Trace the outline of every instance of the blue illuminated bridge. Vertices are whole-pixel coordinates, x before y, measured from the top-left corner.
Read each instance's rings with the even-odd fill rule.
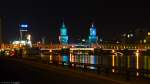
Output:
[[[105,50],[111,50],[113,49],[118,50],[122,50],[126,49],[131,50],[138,50],[136,49],[145,50],[150,49],[150,45],[148,44],[125,44],[117,43],[113,44],[107,43],[97,43],[98,37],[96,31],[96,25],[95,27],[94,23],[92,23],[90,28],[89,29],[89,36],[87,41],[86,44],[82,45],[83,44],[69,44],[68,42],[69,38],[67,30],[67,27],[63,21],[61,28],[60,26],[60,33],[59,40],[60,44],[50,44],[52,45],[46,47],[49,47],[51,49],[68,48],[77,49],[88,49],[92,48],[95,49],[97,48]]]

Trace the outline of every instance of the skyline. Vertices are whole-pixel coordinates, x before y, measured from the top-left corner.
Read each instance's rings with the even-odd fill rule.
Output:
[[[0,16],[4,16],[4,28],[5,38],[8,38],[4,41],[8,42],[18,38],[19,34],[19,30],[18,25],[22,23],[23,22],[25,22],[29,24],[29,31],[32,32],[33,39],[37,41],[40,40],[41,37],[45,36],[47,39],[52,40],[56,38],[57,37],[58,39],[58,32],[61,25],[62,19],[63,18],[66,25],[68,29],[68,33],[71,38],[88,38],[89,33],[89,29],[92,22],[94,22],[96,26],[97,30],[97,34],[98,36],[107,40],[112,39],[112,36],[116,36],[129,31],[133,31],[139,28],[144,29],[142,28],[147,28],[149,31],[150,23],[150,14],[149,12],[150,8],[146,8],[146,6],[138,5],[139,4],[145,4],[141,2],[132,5],[133,2],[129,3],[125,2],[127,3],[118,4],[114,1],[115,2],[105,2],[103,1],[99,2],[95,0],[91,2],[92,1],[83,2],[85,1],[67,1],[69,0],[61,1],[58,0],[54,1],[32,1],[34,0],[28,1],[29,0],[22,2],[17,0],[13,1],[10,1],[10,4],[6,1],[2,1],[3,4],[1,5],[0,10]],[[80,30],[80,32],[77,31]]]
[[[112,0],[111,1],[105,0],[1,0],[0,3],[0,62],[1,70],[0,72],[1,76],[0,83],[23,83],[32,84],[36,83],[40,84],[50,84],[54,82],[54,84],[60,83],[77,84],[118,84],[122,83],[141,84],[149,84],[150,80],[150,11],[149,2],[139,1],[128,1],[118,0],[120,1]]]
[[[123,24],[111,23],[101,23],[95,20],[93,20],[89,17],[86,17],[76,18],[72,20],[72,17],[70,20],[70,17],[66,17],[64,21],[68,29],[68,32],[69,36],[76,38],[80,37],[83,38],[87,38],[89,34],[89,29],[92,22],[94,22],[97,28],[97,35],[102,38],[107,40],[110,39],[110,41],[112,37],[109,37],[113,35],[116,36],[125,33],[129,31],[133,31],[139,28],[144,29],[142,28],[147,28],[149,31],[149,25],[147,24]],[[36,19],[27,18],[16,22],[12,20],[11,21],[13,22],[9,23],[9,21],[11,20],[9,19],[7,19],[4,25],[4,31],[5,35],[8,39],[7,42],[13,39],[9,39],[8,37],[10,37],[16,39],[18,37],[19,31],[19,24],[22,24],[20,23],[25,22],[29,24],[29,31],[32,33],[34,41],[35,40],[39,40],[41,37],[46,36],[46,38],[50,38],[55,39],[57,37],[58,39],[58,36],[59,32],[58,32],[60,27],[61,27],[62,18],[60,17],[59,17],[55,19],[55,17],[51,17],[46,19],[39,18],[42,20],[40,21],[35,21]],[[6,32],[9,32],[12,31],[10,35],[10,32],[9,34]],[[79,28],[81,32],[78,32]],[[8,26],[7,24],[8,22],[9,24]],[[39,19],[38,17],[37,19]],[[42,22],[43,20],[43,24]],[[45,20],[47,21],[44,21]],[[81,36],[78,36],[79,35]]]

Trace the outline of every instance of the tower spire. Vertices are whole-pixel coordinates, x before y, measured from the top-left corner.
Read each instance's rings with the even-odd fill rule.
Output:
[[[92,21],[91,26],[91,28],[95,28],[95,24],[94,21]]]
[[[92,23],[91,28],[94,28],[94,23]]]
[[[64,21],[62,23],[62,28],[66,28]]]
[[[60,33],[59,40],[61,44],[68,44],[68,40],[67,29],[65,25],[64,20],[62,21],[62,25],[60,29]]]
[[[62,18],[62,28],[66,28],[64,21],[64,18]]]

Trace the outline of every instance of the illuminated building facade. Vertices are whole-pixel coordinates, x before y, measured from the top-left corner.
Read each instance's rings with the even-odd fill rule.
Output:
[[[15,40],[11,43],[14,45],[20,45],[32,47],[31,36],[32,35],[28,34],[28,25],[26,24],[21,24],[19,27],[20,35],[20,39],[19,40]]]
[[[60,29],[60,33],[59,40],[61,44],[68,44],[68,40],[67,29],[63,21],[62,27]]]
[[[26,24],[22,24],[18,27],[20,27],[19,32],[20,30],[20,41],[25,40],[26,40],[26,38],[28,30],[28,25]]]
[[[96,28],[94,24],[93,23],[90,29],[90,30],[89,43],[96,43],[96,42],[98,38],[96,34]]]

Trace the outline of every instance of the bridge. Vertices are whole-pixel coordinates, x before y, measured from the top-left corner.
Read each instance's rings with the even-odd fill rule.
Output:
[[[122,50],[126,49],[131,50],[138,50],[145,51],[150,49],[150,44],[140,44],[142,43],[136,44],[119,44],[105,43],[98,43],[94,44],[90,44],[92,45],[87,44],[83,45],[84,44],[68,44],[64,45],[58,44],[51,44],[41,45],[43,44],[39,45],[33,44],[33,47],[38,47],[42,49],[58,50],[59,50],[63,48],[68,48],[72,50],[84,50],[93,49],[91,50],[95,49],[110,50]],[[20,48],[20,47],[19,45],[7,44],[3,44],[2,46],[1,44],[1,49],[14,48]]]
[[[47,45],[47,48],[52,49],[66,48],[77,49],[81,49],[88,48],[86,49],[90,48],[88,49],[92,48],[96,49],[97,48],[104,50],[122,50],[126,49],[131,50],[139,50],[144,51],[150,49],[150,44],[113,44],[107,43],[109,44],[106,43],[102,43],[104,44],[99,44],[85,45],[77,45],[82,47],[77,47],[76,48],[77,44],[71,44],[65,45],[57,44],[51,45]]]

